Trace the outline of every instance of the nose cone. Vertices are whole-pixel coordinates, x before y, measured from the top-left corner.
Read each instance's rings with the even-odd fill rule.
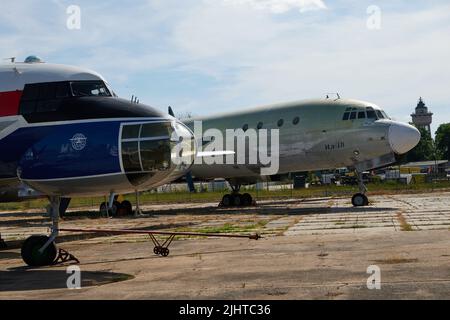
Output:
[[[420,132],[414,127],[410,125],[402,123],[398,123],[396,122],[391,125],[389,129],[389,142],[391,147],[394,152],[398,154],[402,154],[406,153],[415,147],[419,142],[421,138]]]

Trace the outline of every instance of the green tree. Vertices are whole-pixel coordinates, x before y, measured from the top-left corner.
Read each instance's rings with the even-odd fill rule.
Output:
[[[425,129],[419,128],[421,135],[421,139],[419,143],[415,148],[408,152],[405,158],[406,162],[426,161],[430,160],[434,160],[435,156],[435,152],[432,138],[430,133]]]
[[[450,160],[450,123],[446,123],[448,124],[441,124],[436,132],[436,147],[439,153],[444,159],[449,160]]]

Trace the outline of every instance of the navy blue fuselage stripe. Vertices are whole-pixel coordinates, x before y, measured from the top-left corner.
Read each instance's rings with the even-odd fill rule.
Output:
[[[121,172],[120,167],[118,145],[118,139],[120,126],[120,122],[91,122],[93,123],[71,124],[60,126],[55,126],[50,134],[36,143],[27,150],[19,163],[20,177],[27,180],[42,179],[55,179],[73,177],[107,174]]]
[[[122,120],[100,121],[81,123],[71,123],[56,125],[37,126],[20,128],[0,141],[0,149],[8,152],[0,152],[0,165],[15,171],[7,173],[11,176],[16,176],[16,169],[20,174],[20,179],[31,180],[39,180],[58,179],[120,173],[119,136],[121,124],[146,121],[142,120]],[[5,164],[15,163],[15,166]]]

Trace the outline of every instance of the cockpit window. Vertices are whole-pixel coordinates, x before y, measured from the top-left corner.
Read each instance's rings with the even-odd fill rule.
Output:
[[[375,119],[376,121],[377,117],[376,112],[371,108],[367,108],[367,118],[370,119]]]
[[[379,119],[384,119],[384,116],[380,110],[376,110],[377,115]]]
[[[372,107],[366,107],[364,112],[364,108],[357,108],[349,107],[347,108],[346,108],[342,118],[342,120],[347,121],[345,120],[366,119],[370,119],[374,120],[383,119],[390,119],[388,115],[382,110],[377,110]]]
[[[73,95],[77,97],[94,96],[105,96],[109,97],[112,95],[103,81],[78,81],[76,82],[70,82],[71,86]]]

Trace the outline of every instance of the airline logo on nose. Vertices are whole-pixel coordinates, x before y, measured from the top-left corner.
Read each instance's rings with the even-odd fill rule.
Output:
[[[87,142],[87,138],[82,134],[81,133],[77,133],[70,139],[72,146],[73,149],[77,151],[79,151],[83,150],[86,146]]]

